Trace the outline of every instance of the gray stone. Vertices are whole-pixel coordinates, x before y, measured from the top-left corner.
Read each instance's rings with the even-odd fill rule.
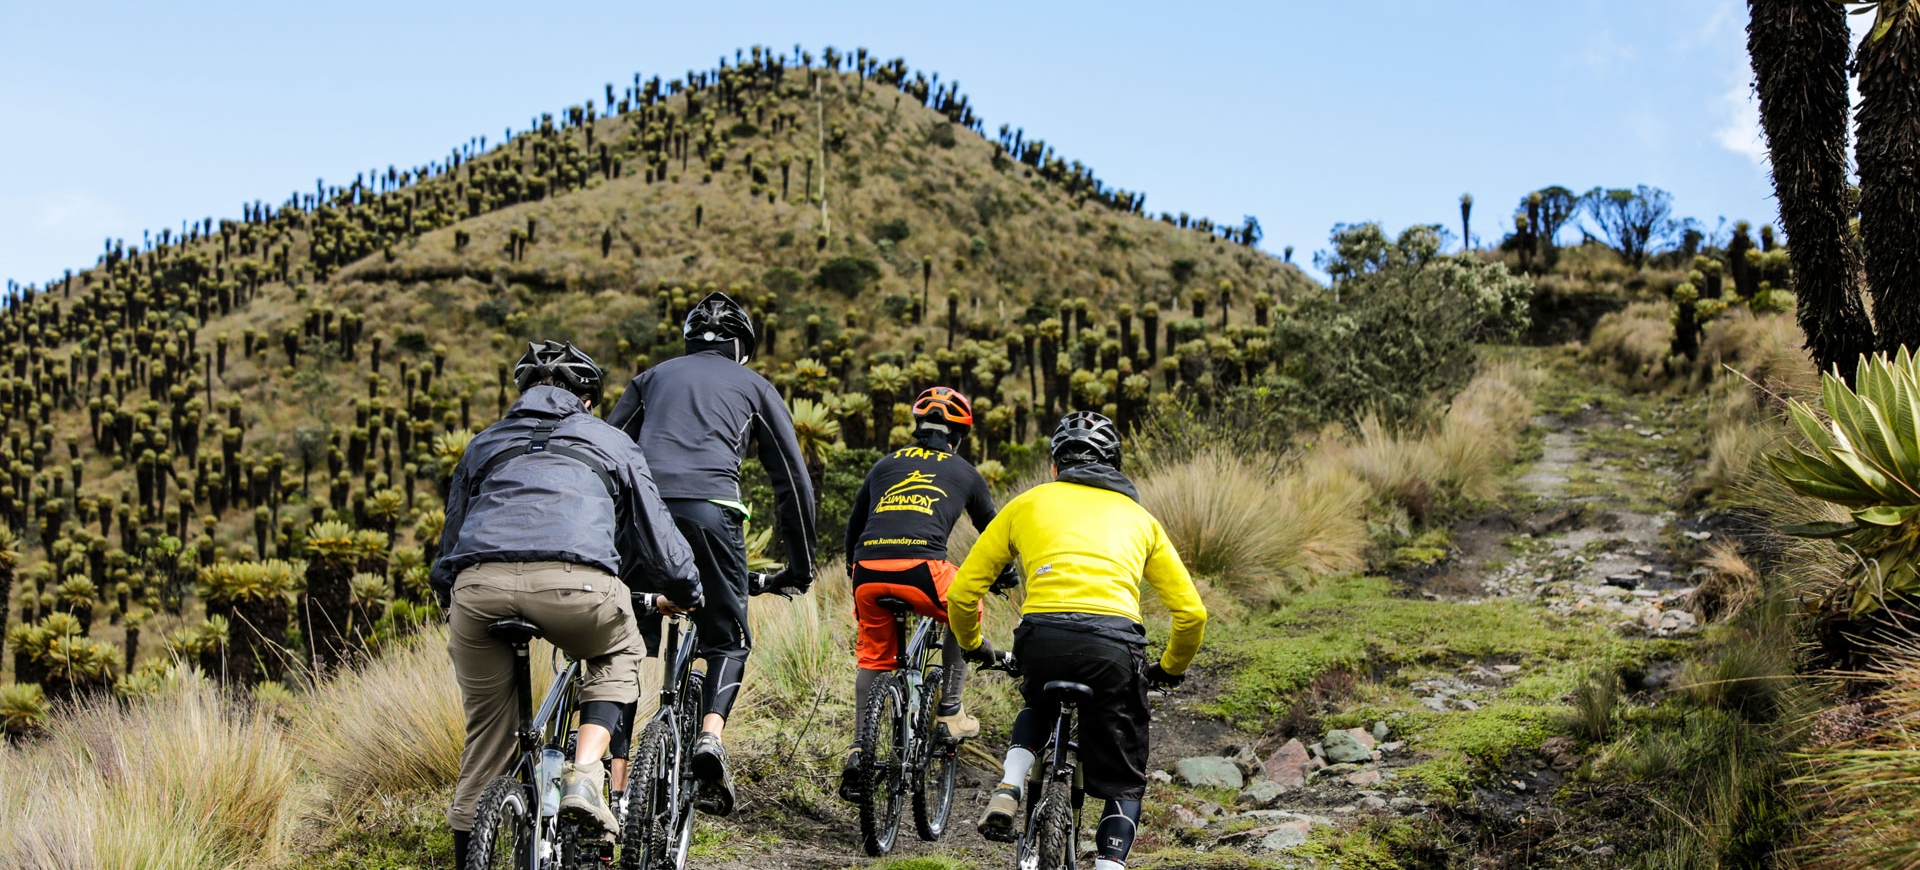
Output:
[[[1193,787],[1213,787],[1238,789],[1244,786],[1244,779],[1239,768],[1231,759],[1215,756],[1182,759],[1176,765],[1176,774],[1180,780]]]
[[[1390,733],[1390,728],[1384,720],[1376,721],[1371,730],[1372,736],[1378,741],[1385,741]]]
[[[1359,804],[1360,808],[1367,811],[1379,812],[1388,806],[1388,802],[1384,799],[1376,796],[1363,797]]]
[[[1172,813],[1175,823],[1181,828],[1193,830],[1205,828],[1208,824],[1208,820],[1185,806],[1176,804],[1172,809]]]
[[[1360,762],[1368,759],[1372,748],[1372,734],[1366,734],[1365,744],[1359,739],[1358,734],[1363,734],[1357,729],[1337,729],[1328,731],[1322,742],[1328,760],[1337,763]]]
[[[1211,801],[1203,801],[1194,808],[1204,817],[1210,819],[1221,816],[1226,811],[1220,805]]]
[[[1373,786],[1379,784],[1382,778],[1380,772],[1376,770],[1368,769],[1355,772],[1345,777],[1348,784],[1359,787]]]
[[[1401,751],[1405,745],[1404,741],[1390,741],[1380,745],[1379,751],[1383,753],[1393,753]]]
[[[1298,788],[1304,786],[1309,763],[1312,759],[1306,747],[1297,739],[1292,739],[1277,750],[1261,764],[1266,777],[1285,788]]]
[[[1470,712],[1477,711],[1479,708],[1476,702],[1467,698],[1457,698],[1454,702],[1463,709]]]
[[[1289,788],[1274,779],[1261,779],[1253,782],[1237,796],[1236,801],[1239,805],[1261,807],[1270,806],[1278,801]],[[1301,782],[1304,784],[1304,774]]]
[[[1446,702],[1443,698],[1435,696],[1429,696],[1420,699],[1424,706],[1437,712],[1447,712]]]
[[[1308,841],[1310,823],[1304,820],[1281,823],[1260,839],[1260,844],[1263,849],[1270,851],[1280,851],[1303,845]]]
[[[1173,781],[1173,777],[1167,772],[1163,770],[1153,770],[1148,775],[1149,780],[1156,783],[1169,784]]]

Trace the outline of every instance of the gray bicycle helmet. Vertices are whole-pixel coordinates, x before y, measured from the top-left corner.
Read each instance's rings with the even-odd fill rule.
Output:
[[[599,399],[603,375],[601,370],[590,357],[569,342],[547,341],[529,344],[529,349],[517,363],[514,369],[514,381],[517,388],[523,392],[535,385],[550,378],[586,402]]]
[[[1122,453],[1119,432],[1113,421],[1101,414],[1088,411],[1075,411],[1062,418],[1050,440],[1050,454],[1055,466],[1062,469],[1080,465],[1095,463],[1107,465],[1117,470],[1122,466]]]
[[[714,291],[701,300],[686,316],[683,326],[683,336],[689,343],[698,342],[714,343],[731,340],[737,342],[737,360],[744,361],[751,358],[757,347],[757,338],[752,320],[744,309],[724,293]]]

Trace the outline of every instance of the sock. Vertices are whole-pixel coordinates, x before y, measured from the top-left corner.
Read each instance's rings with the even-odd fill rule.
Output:
[[[1002,784],[1023,788],[1029,773],[1035,761],[1035,755],[1031,750],[1016,747],[1009,750],[1005,760]]]
[[[957,639],[950,627],[944,631],[942,659],[944,677],[943,696],[938,711],[940,715],[949,715],[959,712],[962,706],[962,696],[967,674],[967,666]]]
[[[1124,863],[1104,858],[1097,858],[1094,864],[1094,870],[1125,870]]]
[[[457,870],[465,870],[471,841],[471,831],[453,830],[453,856]]]
[[[859,716],[864,715],[865,708],[873,685],[886,671],[861,668],[856,671],[855,693],[854,700],[854,714],[857,722]]]

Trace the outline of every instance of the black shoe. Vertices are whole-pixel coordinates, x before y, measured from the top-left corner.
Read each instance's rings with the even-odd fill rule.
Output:
[[[724,817],[730,815],[734,809],[735,797],[726,751],[718,736],[703,731],[694,744],[691,761],[691,771],[698,784],[694,802],[695,808],[706,814]]]
[[[866,779],[861,749],[855,748],[849,752],[844,763],[839,789],[839,796],[845,801],[857,803],[866,798]]]

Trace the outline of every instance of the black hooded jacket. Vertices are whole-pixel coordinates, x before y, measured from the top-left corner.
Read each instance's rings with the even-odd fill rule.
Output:
[[[431,570],[430,583],[444,601],[460,571],[479,563],[560,561],[599,567],[621,578],[631,589],[661,592],[680,604],[698,600],[701,587],[691,550],[664,507],[643,455],[621,432],[589,414],[577,396],[554,386],[536,386],[526,391],[502,420],[472,438],[455,469],[448,498],[439,558]],[[496,459],[505,453],[526,447],[542,424],[552,425],[548,443],[565,451],[549,450]]]
[[[607,421],[633,438],[654,468],[661,498],[740,501],[739,468],[752,441],[758,443],[758,454],[773,487],[779,526],[792,577],[812,578],[815,555],[815,496],[794,431],[790,411],[770,382],[717,348],[696,350],[638,374],[609,413]]]

